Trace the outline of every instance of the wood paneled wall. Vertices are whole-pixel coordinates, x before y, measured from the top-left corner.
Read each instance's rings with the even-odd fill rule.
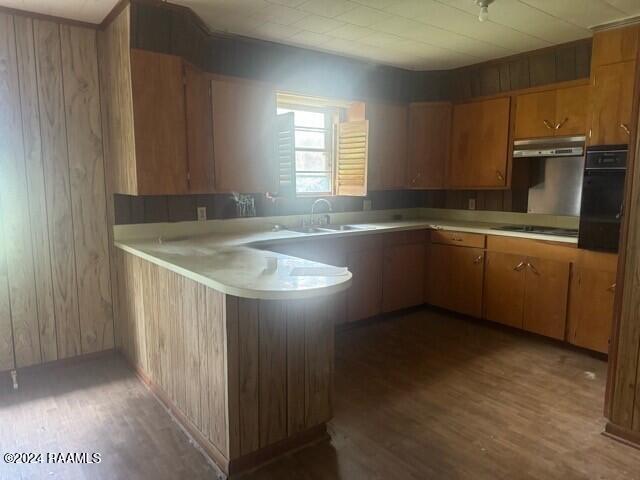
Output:
[[[334,300],[330,297],[294,301],[256,300],[226,295],[126,252],[117,251],[119,287],[118,343],[129,360],[162,394],[219,465],[226,470],[242,467],[257,451],[294,437],[328,421],[332,412],[334,331],[328,308]]]
[[[0,13],[0,243],[0,371],[113,348],[113,320],[107,232],[105,179],[95,30],[51,21]]]
[[[474,97],[478,97],[566,81],[589,77],[590,73],[591,52],[592,38],[546,48],[456,69],[450,72],[451,94],[451,100],[464,100]]]

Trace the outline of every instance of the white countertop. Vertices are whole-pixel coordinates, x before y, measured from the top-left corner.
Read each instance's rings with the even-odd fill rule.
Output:
[[[412,220],[359,223],[351,223],[359,229],[344,231],[308,233],[302,233],[286,230],[275,231],[264,229],[249,231],[214,233],[161,240],[161,236],[144,239],[116,240],[116,246],[128,252],[222,292],[239,297],[261,299],[300,299],[332,294],[346,289],[351,285],[351,272],[335,270],[331,267],[315,262],[255,248],[264,244],[322,237],[337,237],[428,228],[535,239],[576,244],[577,238],[496,230],[492,228],[502,224],[453,220],[416,219]],[[295,268],[310,268],[305,275],[296,275]],[[325,267],[333,269],[328,272]]]

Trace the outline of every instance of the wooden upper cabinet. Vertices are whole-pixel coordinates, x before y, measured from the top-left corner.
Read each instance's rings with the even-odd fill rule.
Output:
[[[574,87],[558,89],[556,92],[556,128],[555,132],[556,136],[579,135],[586,135],[587,130],[589,107],[590,85],[583,85]]]
[[[640,46],[640,25],[632,25],[625,27],[601,31],[594,33],[593,40],[591,66],[592,68],[604,65],[636,60],[637,53]]]
[[[556,113],[556,95],[555,90],[545,91],[520,95],[516,97],[516,105],[515,128],[514,137],[517,139],[543,137],[554,135],[554,129]]]
[[[276,143],[276,96],[274,88],[270,84],[249,80],[219,76],[212,76],[211,85],[211,98],[212,102],[215,176],[216,191],[246,193],[275,192],[278,188],[278,169],[275,149]]]
[[[570,297],[568,315],[567,341],[575,345],[604,353],[608,353],[609,339],[611,334],[613,317],[616,273],[609,271],[601,271],[574,265],[571,275]]]
[[[368,190],[404,189],[406,181],[407,145],[407,132],[408,110],[406,105],[388,103],[368,102],[366,106],[366,117],[369,123],[368,172]]]
[[[561,340],[565,338],[566,317],[569,282],[570,263],[561,261],[531,257],[527,257],[523,326],[525,330]]]
[[[586,85],[563,88],[519,95],[516,99],[516,112],[514,138],[518,139],[585,134],[587,130],[587,123],[590,87]]]
[[[215,190],[214,174],[212,107],[211,100],[210,79],[209,75],[193,66],[185,63],[184,71],[187,144],[189,174],[189,192],[194,193],[209,193]]]
[[[407,166],[407,187],[411,189],[444,189],[446,167],[450,153],[449,146],[451,126],[452,105],[448,102],[435,102],[431,103],[410,103],[409,110],[408,157]]]
[[[188,193],[188,172],[185,106],[183,75],[183,63],[180,57],[133,49],[130,53],[135,147],[135,166],[137,181],[137,191],[124,191],[115,184],[116,193],[123,193],[143,195],[178,194]]]
[[[453,107],[453,114],[451,144],[451,155],[448,167],[447,185],[452,188],[498,188],[507,186],[507,179],[510,106],[510,97],[501,97],[488,100],[459,104]]]
[[[631,114],[636,66],[636,61],[625,62],[599,66],[592,71],[591,113],[589,145],[604,145],[625,144],[629,142],[631,123]]]

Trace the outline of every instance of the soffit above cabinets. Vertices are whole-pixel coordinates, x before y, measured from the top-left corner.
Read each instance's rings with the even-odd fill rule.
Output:
[[[473,0],[173,0],[170,2],[192,8],[213,31],[230,33],[345,55],[380,63],[417,70],[449,69],[588,37],[591,27],[640,15],[640,0],[496,0],[489,6],[489,22],[478,22],[479,9]],[[118,0],[0,0],[0,5],[25,10],[95,23],[99,23]]]

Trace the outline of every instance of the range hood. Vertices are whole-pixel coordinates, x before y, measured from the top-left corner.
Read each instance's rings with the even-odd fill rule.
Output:
[[[528,171],[529,186],[528,193],[528,213],[575,216],[579,216],[584,164],[585,136],[575,136],[573,137],[559,137],[529,140],[514,141],[513,157],[521,160],[514,160],[514,168],[517,163]]]
[[[585,136],[572,136],[570,137],[552,137],[546,138],[514,141],[513,158],[527,157],[550,157],[573,156],[580,156],[584,155]]]

